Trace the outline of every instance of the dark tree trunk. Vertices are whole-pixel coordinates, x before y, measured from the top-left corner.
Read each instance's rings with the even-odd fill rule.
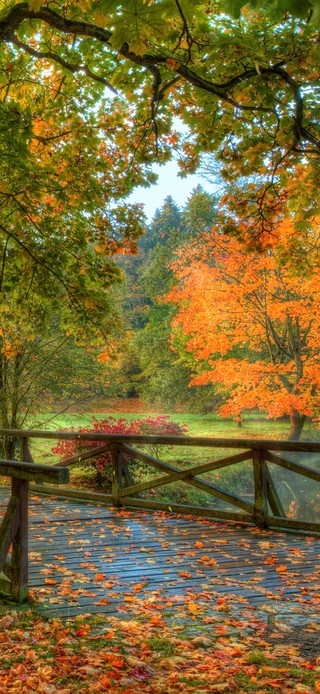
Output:
[[[15,458],[15,453],[17,441],[17,439],[15,438],[5,436],[3,442],[4,454],[4,458],[8,460],[14,460]]]
[[[290,431],[288,437],[289,440],[294,440],[298,441],[300,439],[301,433],[307,416],[301,414],[297,412],[295,412],[290,415]]]

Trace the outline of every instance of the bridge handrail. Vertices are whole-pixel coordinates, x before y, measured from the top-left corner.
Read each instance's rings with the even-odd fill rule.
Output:
[[[48,439],[101,441],[113,443],[115,442],[150,443],[156,443],[160,445],[217,447],[226,448],[243,448],[257,450],[289,450],[293,452],[320,452],[320,442],[312,441],[300,441],[265,439],[228,438],[185,436],[167,436],[151,435],[129,434],[107,434],[95,431],[83,433],[74,431],[56,430],[51,431],[39,430],[0,429],[0,437],[5,436],[24,439],[29,438],[39,438]]]
[[[41,465],[30,462],[1,459],[0,464],[0,477],[11,477],[11,495],[0,529],[0,591],[10,595],[15,602],[21,603],[27,600],[29,594],[28,581],[28,495],[30,482],[63,484],[69,482],[69,471],[64,467]],[[8,555],[11,545],[12,549],[11,559]]]
[[[317,515],[317,507],[309,519],[288,517],[272,474],[276,467],[320,483],[320,469],[314,469],[299,462],[286,453],[320,453],[320,442],[262,439],[124,434],[108,434],[100,432],[54,431],[7,429],[0,429],[0,435],[20,439],[21,455],[22,460],[34,463],[29,446],[29,439],[47,439],[95,442],[97,446],[86,449],[57,463],[58,467],[68,468],[110,450],[112,461],[112,495],[73,490],[63,491],[63,495],[100,501],[108,501],[118,506],[126,506],[173,511],[254,524],[261,528],[275,528],[320,533],[320,523]],[[169,446],[198,447],[205,449],[226,449],[226,457],[195,465],[187,468],[169,464],[133,447],[146,444]],[[154,489],[178,481],[185,483],[227,503],[227,509],[190,506],[141,497],[142,492],[151,491],[155,497]],[[242,498],[226,489],[222,489],[206,479],[200,479],[201,475],[232,465],[239,465],[245,461],[252,461],[254,499]],[[133,461],[139,461],[164,474],[142,482],[134,483],[129,469]],[[45,486],[35,486],[37,492],[45,492]],[[50,487],[51,494],[60,492]],[[227,453],[227,449],[235,449],[233,454]]]

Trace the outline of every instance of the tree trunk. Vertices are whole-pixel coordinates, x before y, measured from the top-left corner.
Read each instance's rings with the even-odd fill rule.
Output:
[[[5,436],[3,440],[4,454],[4,458],[8,460],[14,460],[15,458],[15,452],[18,439],[16,438],[9,437]]]
[[[290,416],[290,431],[288,437],[289,440],[293,440],[298,441],[300,438],[303,427],[306,419],[306,415],[303,415],[295,411]]]

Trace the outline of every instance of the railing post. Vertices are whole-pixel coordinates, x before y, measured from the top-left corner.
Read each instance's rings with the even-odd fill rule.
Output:
[[[255,524],[260,528],[266,528],[268,524],[267,521],[268,511],[267,488],[267,467],[264,458],[264,454],[262,450],[253,450],[253,465],[254,487],[254,514]]]
[[[110,446],[112,461],[112,500],[114,506],[121,506],[120,495],[120,490],[121,486],[122,476],[121,459],[120,461],[121,453],[116,443]]]
[[[12,478],[12,496],[19,500],[18,512],[19,514],[19,525],[18,530],[13,540],[11,566],[11,591],[13,600],[19,603],[24,602],[28,597],[28,504],[28,498],[29,484],[28,480]]]

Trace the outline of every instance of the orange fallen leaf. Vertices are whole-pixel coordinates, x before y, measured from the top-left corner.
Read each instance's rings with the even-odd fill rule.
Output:
[[[105,578],[105,574],[100,573],[96,573],[94,578],[94,582],[98,582],[104,580]]]
[[[52,667],[45,665],[47,666],[39,667],[37,670],[39,676],[41,680],[50,680],[53,671]]]
[[[140,592],[143,588],[144,588],[145,584],[136,584],[133,589],[133,592],[136,593]]]
[[[99,679],[99,685],[102,685],[102,687],[106,688],[106,692],[108,687],[109,688],[111,682],[110,678],[104,675],[101,675]],[[99,691],[98,689],[97,691]]]
[[[103,597],[100,601],[96,602],[94,602],[94,605],[98,606],[110,604],[110,601],[108,599],[104,598]]]

